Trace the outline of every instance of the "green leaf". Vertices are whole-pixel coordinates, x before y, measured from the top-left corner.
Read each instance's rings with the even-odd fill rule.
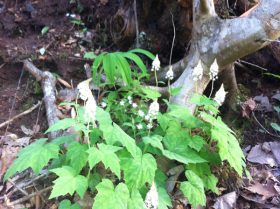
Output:
[[[100,183],[96,187],[98,192],[96,196],[93,204],[92,209],[104,209],[110,207],[110,209],[124,209],[128,208],[129,192],[128,188],[127,187],[124,183],[119,183],[115,189],[113,184],[109,179],[105,179]]]
[[[48,26],[44,26],[42,30],[41,31],[41,35],[45,35],[47,32],[48,34],[49,28]]]
[[[67,166],[63,166],[63,167],[51,170],[51,172],[52,172],[59,176],[54,182],[54,184],[53,189],[49,198],[51,199],[52,198],[65,195],[68,194],[73,195],[75,190],[82,199],[88,187],[88,183],[87,178],[81,175],[77,175],[77,174],[76,170],[71,167]]]
[[[50,143],[58,145],[61,145],[65,143],[70,143],[74,141],[77,135],[66,135],[68,136],[64,136],[58,137],[51,141]]]
[[[100,65],[103,61],[103,58],[106,53],[101,53],[101,54],[97,56],[92,65],[92,77],[94,82],[98,84],[100,83],[100,80],[97,79],[97,72]]]
[[[147,98],[152,99],[153,99],[153,100],[158,98],[162,96],[161,95],[158,91],[148,88],[141,88],[141,92],[142,90],[143,92],[146,96]]]
[[[152,60],[156,59],[155,58],[155,55],[154,55],[148,51],[143,49],[138,48],[136,49],[130,50],[129,52],[135,53],[139,53],[144,55],[151,59]]]
[[[155,177],[155,181],[159,198],[157,199],[159,200],[158,209],[166,209],[171,208],[172,204],[171,199],[169,195],[166,190],[166,184],[167,178],[163,172],[157,169]]]
[[[92,60],[96,58],[97,56],[93,53],[95,52],[87,52],[84,54],[84,58],[87,59],[92,59]]]
[[[174,87],[176,88],[171,88],[171,95],[174,96],[178,95],[180,92],[182,88],[183,87]]]
[[[274,106],[274,110],[278,113],[280,113],[280,107],[278,106]]]
[[[30,167],[31,167],[33,171],[37,174],[41,171],[43,167],[47,165],[50,159],[53,159],[58,157],[59,150],[59,146],[55,144],[51,144],[51,143],[46,144],[47,139],[45,138],[41,138],[43,139],[39,139],[33,143],[21,150],[18,154],[18,158],[14,161],[12,165],[7,171],[4,178],[6,180],[17,172],[20,172]]]
[[[138,155],[134,158],[121,158],[121,168],[123,169],[124,173],[124,178],[126,183],[128,187],[131,191],[134,189],[138,189],[145,185],[145,183],[149,183],[151,184],[154,179],[156,168],[157,170],[157,164],[155,158],[150,154],[147,153],[143,155]]]
[[[80,205],[77,203],[76,203],[72,205],[70,201],[71,200],[63,200],[63,201],[59,203],[59,208],[57,209],[81,209]]]
[[[112,172],[116,174],[119,179],[120,179],[120,161],[118,157],[115,153],[123,148],[104,144],[98,144],[98,150],[96,147],[92,147],[87,150],[87,151],[89,154],[88,158],[89,162],[90,168],[91,169],[98,163],[102,161],[106,169],[109,168],[110,168]]]
[[[111,53],[107,53],[109,54],[104,55],[103,60],[103,67],[106,75],[110,83],[114,84],[115,83],[115,79],[114,79],[116,67],[115,60]]]
[[[144,206],[144,202],[142,197],[138,190],[133,190],[131,193],[130,198],[128,202],[128,209],[145,209]]]
[[[60,120],[56,122],[56,123],[49,127],[45,133],[53,132],[56,131],[60,130],[64,130],[70,127],[72,127],[78,124],[78,123],[75,119],[71,118],[67,118]]]
[[[118,69],[121,74],[123,81],[127,84],[128,84],[132,83],[132,79],[131,70],[130,66],[127,60],[123,57],[122,53],[114,53],[115,59],[118,64]]]
[[[109,145],[113,145],[117,143],[121,143],[129,152],[133,157],[136,157],[141,151],[139,147],[137,147],[135,140],[132,138],[121,129],[117,124],[113,123],[113,126],[110,126],[103,129],[103,133],[105,140]]]
[[[97,185],[101,182],[101,178],[103,178],[97,173],[92,173],[94,174],[90,174],[88,178],[88,185],[92,192],[95,192],[96,188]]]
[[[188,199],[188,200],[194,209],[195,208],[200,205],[203,206],[207,205],[206,204],[206,195],[205,197],[203,182],[193,171],[187,170],[185,173],[185,174],[188,179],[188,181],[182,182],[180,186],[180,189],[183,193]]]
[[[156,135],[152,135],[154,136],[149,136],[143,137],[143,141],[145,144],[149,144],[153,147],[160,149],[162,152],[164,149],[162,143],[162,136]]]
[[[201,163],[199,164],[191,164],[187,166],[189,170],[191,170],[202,179],[203,183],[205,188],[208,189],[217,194],[219,194],[219,191],[217,187],[216,186],[218,182],[218,180],[211,172],[209,164],[205,163]]]
[[[147,73],[147,69],[145,65],[139,56],[131,52],[125,52],[127,53],[123,53],[123,56],[133,61],[141,70],[144,75],[148,74]]]
[[[80,143],[75,141],[76,142],[73,142],[69,145],[68,150],[66,156],[67,160],[70,160],[70,165],[75,169],[78,174],[86,164],[87,163],[88,155],[87,151],[88,147],[87,145],[83,144]]]
[[[276,123],[271,123],[271,127],[277,131],[280,132],[280,126]]]
[[[196,135],[192,136],[192,137],[188,145],[190,145],[188,146],[199,152],[201,149],[206,143],[204,139],[200,136],[199,135]]]

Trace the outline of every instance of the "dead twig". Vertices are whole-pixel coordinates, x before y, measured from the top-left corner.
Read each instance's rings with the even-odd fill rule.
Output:
[[[28,196],[28,193],[23,189],[19,186],[14,183],[11,179],[8,179],[8,180],[15,188],[26,196]]]

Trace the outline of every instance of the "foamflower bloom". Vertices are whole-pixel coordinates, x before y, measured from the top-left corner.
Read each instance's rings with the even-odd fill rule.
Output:
[[[202,79],[203,73],[203,68],[201,60],[200,59],[197,65],[193,70],[192,75],[194,81],[197,81]]]
[[[150,129],[154,128],[153,127],[153,126],[150,122],[148,125],[147,123],[147,128]]]
[[[104,102],[103,102],[100,104],[102,108],[104,108],[108,105]]]
[[[169,68],[169,69],[166,74],[165,78],[169,80],[173,80],[174,78],[174,73],[171,65]]]
[[[219,105],[222,105],[225,100],[226,95],[227,93],[224,88],[224,87],[223,83],[220,88],[216,93],[214,99]]]
[[[138,124],[137,123],[136,128],[139,130],[143,129],[143,125],[142,124]]]
[[[124,106],[125,102],[124,100],[121,100],[120,103],[121,106]]]
[[[210,74],[209,72],[210,78],[210,79],[215,81],[218,77],[219,67],[217,63],[216,59],[215,59],[210,68]]]
[[[135,108],[138,106],[136,103],[132,103],[132,107]]]
[[[158,104],[157,100],[155,100],[150,104],[148,114],[150,117],[150,118],[154,118],[156,115],[157,117],[157,115],[159,111],[159,102]]]
[[[144,117],[145,113],[141,110],[140,111],[139,109],[138,114],[140,117]]]
[[[157,54],[154,60],[153,59],[151,71],[159,71],[160,67],[160,61],[158,57],[158,56]]]

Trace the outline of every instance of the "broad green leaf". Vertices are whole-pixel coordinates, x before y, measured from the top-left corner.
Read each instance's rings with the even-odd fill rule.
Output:
[[[182,88],[183,87],[174,87],[176,88],[171,88],[171,95],[174,96],[178,95],[180,92]]]
[[[84,58],[87,59],[92,59],[92,60],[96,58],[97,56],[93,53],[95,52],[87,52],[84,54]]]
[[[117,143],[121,143],[129,152],[133,157],[136,157],[141,151],[139,147],[137,147],[135,140],[132,138],[121,129],[117,124],[113,123],[113,126],[107,127],[102,130],[105,140],[109,145],[113,145]]]
[[[96,118],[100,126],[100,129],[103,131],[107,129],[107,128],[112,126],[112,121],[109,113],[106,111],[99,107],[97,107],[96,110]]]
[[[65,195],[68,194],[73,195],[75,190],[82,199],[88,187],[88,183],[87,178],[81,175],[77,175],[77,174],[76,170],[71,167],[67,166],[63,166],[63,167],[51,170],[51,172],[52,172],[59,176],[54,182],[54,184],[53,189],[49,198],[51,199],[52,198]]]
[[[76,142],[73,142],[69,145],[68,150],[66,154],[66,159],[70,161],[70,165],[75,169],[78,174],[86,164],[87,162],[88,157],[88,153],[86,152],[88,148],[88,146],[75,141]]]
[[[13,163],[12,165],[7,171],[4,178],[6,180],[17,172],[19,172],[23,171],[28,168],[31,167],[33,171],[37,174],[41,171],[43,167],[47,165],[50,159],[53,159],[58,157],[59,150],[59,146],[55,144],[47,143],[46,144],[47,139],[46,138],[42,138],[37,140],[33,143],[23,149],[18,153],[18,157],[17,158]]]
[[[192,136],[190,141],[188,145],[190,145],[188,146],[199,152],[201,149],[206,143],[204,139],[200,136],[199,135],[195,135],[193,136]]]
[[[169,122],[173,119],[166,114],[162,115],[163,114],[159,114],[157,118],[157,120],[159,124],[163,131],[164,131],[168,128],[169,124]]]
[[[143,155],[138,155],[134,158],[121,158],[121,167],[124,172],[124,176],[125,182],[130,190],[132,191],[134,189],[138,189],[145,185],[145,183],[149,183],[151,184],[154,179],[156,168],[157,170],[157,164],[155,158],[150,154],[147,153]]]
[[[212,173],[210,169],[210,168],[209,164],[205,163],[201,163],[199,164],[191,164],[186,167],[190,170],[191,170],[202,179],[203,183],[205,188],[208,189],[217,194],[219,194],[219,191],[217,187],[216,186],[218,182],[218,179]]]
[[[166,190],[166,184],[167,178],[163,172],[159,170],[156,171],[155,180],[156,186],[159,198],[158,201],[159,199],[158,209],[166,209],[171,208],[172,204],[171,199]]]
[[[203,206],[207,205],[206,204],[206,197],[204,191],[203,181],[193,172],[191,170],[187,170],[185,173],[185,174],[188,179],[188,181],[182,182],[180,186],[180,189],[183,193],[188,199],[188,200],[194,209],[195,208],[200,205]]]
[[[143,137],[143,141],[145,144],[149,144],[153,147],[160,149],[162,152],[164,149],[162,143],[162,136],[156,135],[152,135],[154,136],[149,136]]]
[[[271,123],[271,127],[277,131],[280,132],[280,126],[276,123]]]
[[[60,120],[56,122],[56,123],[49,127],[45,133],[47,133],[56,131],[60,130],[64,130],[70,127],[77,125],[78,123],[75,119],[71,118],[66,118],[61,120]]]
[[[136,49],[130,50],[129,52],[135,53],[139,53],[144,55],[151,59],[152,60],[156,59],[155,58],[155,55],[154,55],[148,51],[143,49],[138,48]]]
[[[101,182],[101,178],[102,178],[99,174],[95,172],[95,173],[89,175],[88,180],[88,185],[89,189],[93,192],[95,192],[96,188],[97,185]]]
[[[97,75],[98,69],[100,65],[103,61],[103,58],[106,53],[101,53],[101,54],[97,56],[92,65],[92,75],[93,81],[97,83],[98,85],[100,81],[100,80],[97,79]]]
[[[123,56],[121,53],[114,53],[116,61],[117,62],[119,67],[118,70],[120,71],[123,81],[127,84],[128,84],[132,83],[132,79],[131,70],[130,66],[128,62]]]
[[[147,73],[147,69],[145,65],[139,56],[131,52],[125,52],[127,53],[123,53],[123,56],[133,61],[141,70],[144,75],[148,74]]]
[[[91,170],[97,163],[102,162],[107,170],[107,168],[110,168],[112,172],[116,174],[119,179],[120,179],[120,161],[118,157],[115,153],[123,148],[104,144],[98,144],[98,148],[94,147],[89,148],[87,151],[89,154],[88,158],[90,167]]]
[[[129,191],[127,187],[124,183],[119,183],[114,189],[114,187],[113,183],[109,180],[105,179],[100,183],[96,187],[98,192],[96,196],[93,204],[92,209],[105,209],[109,207],[111,209],[124,209],[128,208],[128,203],[130,195],[129,196]]]
[[[70,143],[74,141],[77,135],[68,135],[64,136],[58,137],[51,141],[52,144],[61,145],[65,143]]]
[[[161,95],[158,91],[148,88],[141,88],[141,92],[142,90],[144,94],[145,94],[147,98],[152,99],[156,99],[160,97],[161,97]]]
[[[77,203],[76,203],[72,205],[70,201],[71,200],[63,200],[63,201],[59,203],[59,208],[57,209],[81,209],[80,205]]]
[[[115,79],[114,79],[116,68],[115,62],[114,58],[111,53],[107,53],[109,54],[104,55],[103,60],[103,67],[106,75],[110,83],[115,83]]]
[[[128,209],[145,209],[144,206],[144,202],[142,197],[138,190],[133,190],[130,195],[130,198],[128,204]]]

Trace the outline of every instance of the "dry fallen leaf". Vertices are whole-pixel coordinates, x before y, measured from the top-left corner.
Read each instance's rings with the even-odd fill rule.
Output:
[[[256,182],[252,185],[248,187],[244,188],[251,192],[257,194],[261,195],[263,200],[266,200],[270,198],[278,195],[278,193],[275,189],[274,186],[274,182],[270,181],[269,180],[267,184],[262,184],[258,182]]]
[[[276,166],[277,164],[276,160],[273,155],[272,152],[267,153],[267,152],[262,149],[262,145],[257,145],[252,148],[247,157],[247,160],[253,163],[266,164],[270,165],[272,167]]]
[[[233,192],[226,194],[218,198],[217,199],[213,207],[213,208],[218,209],[231,209],[235,208],[237,197],[237,196],[236,192]]]
[[[242,116],[245,117],[249,118],[251,114],[251,113],[256,107],[257,106],[255,101],[251,98],[250,98],[241,105],[242,111]]]

